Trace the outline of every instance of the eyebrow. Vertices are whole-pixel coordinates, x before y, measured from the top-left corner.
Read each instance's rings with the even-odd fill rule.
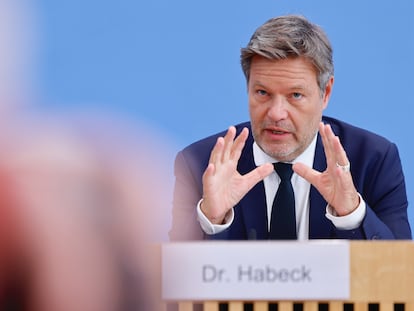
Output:
[[[252,86],[259,87],[267,88],[266,87],[266,86],[260,82],[252,82]]]
[[[302,85],[294,85],[294,86],[287,88],[290,90],[303,90],[307,91],[308,89],[306,86]]]

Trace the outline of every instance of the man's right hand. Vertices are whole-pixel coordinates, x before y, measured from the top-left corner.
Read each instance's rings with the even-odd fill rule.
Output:
[[[237,170],[237,165],[248,135],[248,129],[245,127],[237,138],[235,126],[231,126],[224,137],[219,137],[211,153],[208,165],[203,175],[203,200],[201,204],[201,210],[212,224],[222,224],[228,211],[232,209],[247,193],[256,184],[272,173],[274,169],[272,163],[267,163],[260,166],[248,173],[242,176]]]

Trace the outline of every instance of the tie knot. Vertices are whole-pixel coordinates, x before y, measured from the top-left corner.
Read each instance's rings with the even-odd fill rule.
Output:
[[[293,165],[289,163],[277,162],[278,163],[273,163],[274,168],[277,173],[281,179],[282,180],[290,180],[293,173],[292,166]]]

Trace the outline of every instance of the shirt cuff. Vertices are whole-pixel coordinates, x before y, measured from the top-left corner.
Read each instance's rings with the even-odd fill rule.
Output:
[[[337,229],[344,230],[350,230],[358,228],[361,224],[365,216],[366,212],[366,204],[359,193],[358,194],[360,199],[360,203],[358,207],[351,213],[345,216],[338,216],[331,206],[328,204],[326,208],[326,212],[325,216],[334,224]]]
[[[219,233],[227,229],[232,223],[234,219],[234,212],[233,208],[227,213],[224,220],[224,224],[219,225],[211,223],[201,210],[201,203],[203,199],[202,199],[198,202],[197,207],[197,218],[200,224],[202,229],[206,234],[211,235]]]

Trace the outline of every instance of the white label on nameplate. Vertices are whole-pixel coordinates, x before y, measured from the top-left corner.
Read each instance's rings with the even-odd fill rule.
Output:
[[[349,242],[341,240],[321,240],[308,242],[274,241],[210,241],[169,243],[162,246],[162,287],[163,299],[170,300],[340,300],[350,299],[350,259]]]

